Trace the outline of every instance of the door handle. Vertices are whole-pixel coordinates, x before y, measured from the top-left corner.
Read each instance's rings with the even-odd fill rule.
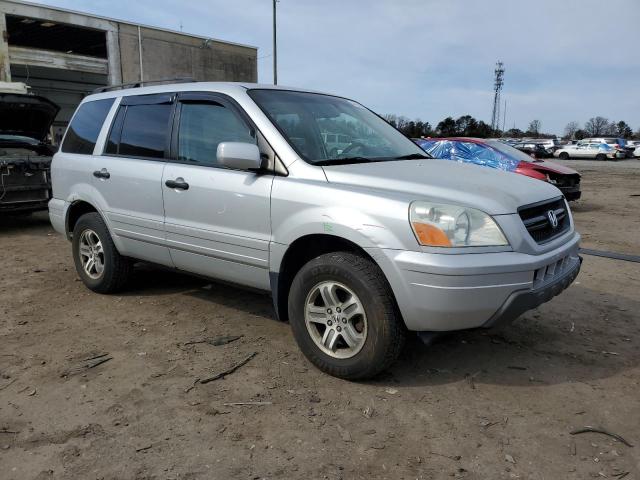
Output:
[[[105,167],[100,170],[97,170],[93,172],[93,176],[97,178],[105,179],[109,179],[110,178],[110,174]]]
[[[184,190],[188,190],[189,188],[189,184],[181,177],[176,178],[178,179],[172,180],[167,180],[165,183],[166,186],[170,188]]]

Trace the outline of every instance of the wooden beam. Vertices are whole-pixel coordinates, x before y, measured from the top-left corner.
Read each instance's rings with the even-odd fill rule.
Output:
[[[8,48],[10,63],[17,64],[42,67],[102,74],[108,75],[108,60],[88,56],[21,47],[9,46]]]

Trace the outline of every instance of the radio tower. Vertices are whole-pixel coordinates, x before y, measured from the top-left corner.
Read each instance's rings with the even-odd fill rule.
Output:
[[[504,71],[503,64],[500,60],[496,64],[495,74],[494,91],[494,99],[492,116],[491,125],[492,129],[498,130],[500,126],[500,95],[503,85],[503,81]]]

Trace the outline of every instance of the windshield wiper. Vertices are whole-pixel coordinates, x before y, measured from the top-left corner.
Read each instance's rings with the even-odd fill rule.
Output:
[[[395,157],[396,159],[401,160],[426,159],[432,158],[434,158],[430,156],[425,154],[412,153],[414,154],[402,155],[404,156]]]
[[[354,157],[349,157],[329,159],[314,162],[315,165],[323,166],[338,165],[373,162],[374,160],[370,158],[359,156],[352,156]]]

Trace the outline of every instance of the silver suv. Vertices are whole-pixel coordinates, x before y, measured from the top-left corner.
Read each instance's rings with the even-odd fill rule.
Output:
[[[124,287],[136,259],[272,293],[276,316],[290,322],[296,340],[307,358],[326,373],[349,379],[369,378],[389,366],[398,357],[408,331],[419,332],[424,339],[437,332],[493,326],[511,320],[555,296],[570,285],[580,271],[579,240],[568,205],[559,190],[546,182],[473,165],[433,159],[380,117],[353,100],[313,92],[257,85],[210,83],[190,83],[117,90],[90,95],[80,105],[52,162],[53,198],[49,206],[51,224],[71,241],[76,270],[87,287],[99,293],[112,293]],[[326,145],[326,131],[349,137],[349,143],[337,153]]]

